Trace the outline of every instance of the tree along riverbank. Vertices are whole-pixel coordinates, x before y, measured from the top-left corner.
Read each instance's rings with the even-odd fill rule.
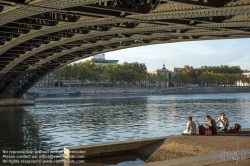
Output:
[[[31,91],[36,93],[53,90],[77,90],[83,95],[92,94],[90,95],[99,94],[191,94],[212,93],[249,93],[250,91],[250,86],[240,86],[242,87],[236,86],[228,86],[230,87],[224,86],[219,86],[215,87],[167,87],[169,88],[161,87],[110,87],[60,87],[40,88],[33,88],[28,91],[31,92]]]

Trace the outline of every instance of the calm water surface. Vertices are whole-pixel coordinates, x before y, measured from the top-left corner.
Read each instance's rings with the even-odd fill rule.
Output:
[[[186,127],[186,117],[192,115],[194,120],[198,120],[201,123],[206,123],[205,117],[208,113],[212,118],[217,119],[221,111],[225,112],[230,122],[230,126],[234,123],[240,123],[243,127],[250,127],[250,93],[243,93],[235,94],[204,94],[182,95],[145,95],[141,96],[137,95],[115,96],[85,96],[70,98],[37,98],[35,106],[9,107],[0,107],[0,149],[11,150],[63,150],[63,147],[93,144],[152,137],[180,134]]]

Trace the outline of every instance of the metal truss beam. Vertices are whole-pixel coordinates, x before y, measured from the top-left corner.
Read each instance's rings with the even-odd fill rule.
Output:
[[[183,40],[183,38],[181,39],[175,36],[172,38],[171,36],[164,34],[166,33],[161,33],[159,34],[153,34],[150,36],[139,35],[135,35],[130,38],[128,38],[120,39],[120,38],[112,40],[111,42],[103,41],[105,42],[100,41],[94,44],[88,44],[63,52],[55,54],[33,65],[27,64],[30,67],[26,69],[26,71],[21,74],[14,79],[10,84],[8,81],[8,86],[2,94],[4,95],[13,87],[15,83],[26,75],[30,71],[36,70],[37,68],[41,68],[44,64],[49,63],[50,63],[55,59],[62,58],[63,56],[67,56],[72,53],[85,50],[85,52],[89,52],[88,49],[98,50],[99,49],[94,47],[109,45],[116,44],[116,46],[126,45],[126,41],[128,41],[127,45],[130,45],[134,43],[138,43],[145,44],[144,42],[140,42],[140,40],[152,40],[153,43],[160,43],[165,42],[163,43],[170,42],[175,42],[181,40]],[[207,39],[213,39],[217,37],[216,34],[214,34],[210,33],[210,37],[205,38]],[[71,59],[69,58],[65,58],[68,60],[63,60],[62,63],[66,62]],[[187,41],[196,40],[194,39],[186,38]],[[153,44],[150,42],[146,44]]]
[[[34,55],[39,53],[40,52],[48,50],[54,47],[81,40],[85,39],[91,39],[95,38],[99,36],[103,36],[104,34],[105,33],[94,33],[94,35],[80,36],[66,40],[59,41],[49,45],[46,45],[37,49],[33,51],[28,52],[27,56],[26,53],[19,58],[18,58],[6,67],[6,68],[2,70],[6,72],[5,73],[10,70],[16,65],[28,58],[33,56]],[[179,33],[168,31],[167,30],[169,29],[164,29],[165,31],[165,35],[172,36],[182,37],[185,36],[197,36],[216,35],[220,35],[218,36],[225,35],[250,35],[250,32],[238,31],[237,32],[231,31],[208,31],[210,32],[200,30],[200,31],[193,32]],[[135,33],[135,31],[133,30],[129,30],[125,31],[121,30],[119,31],[110,31],[112,32],[104,35],[113,35],[125,33],[125,34],[130,33]],[[159,32],[159,27],[157,28],[150,28],[152,29],[146,28],[140,28],[136,30],[139,31],[140,31],[140,33],[146,32],[153,33],[153,32],[158,30]],[[0,72],[0,73],[4,73],[5,72]],[[65,48],[63,49],[67,49],[69,48]],[[47,53],[43,53],[41,54],[45,54]],[[108,40],[110,38],[109,36]]]
[[[150,43],[137,43],[130,45],[125,45],[127,46],[122,45],[115,48],[108,48],[104,50],[100,51],[92,52],[89,54],[85,56],[81,57],[77,57],[77,55],[74,59],[67,61],[66,61],[57,66],[52,69],[51,70],[42,72],[42,74],[35,78],[37,79],[33,81],[32,84],[26,86],[25,89],[22,89],[21,93],[18,94],[19,98],[21,96],[27,91],[36,83],[42,78],[48,74],[52,71],[53,71],[66,65],[82,59],[82,58],[86,58],[94,55],[111,51],[124,49],[128,48],[132,48],[134,47],[150,45],[155,44],[163,43],[163,40],[159,41],[155,40]],[[205,40],[209,40],[226,39],[230,39],[239,38],[236,36],[231,36],[230,38],[228,37],[214,37],[203,39]],[[180,39],[177,39],[175,40],[169,42],[182,42],[184,40]],[[192,39],[188,39],[185,41],[195,41]],[[244,37],[242,35],[242,38],[247,38],[246,36]],[[164,42],[167,43],[169,43],[168,42]]]

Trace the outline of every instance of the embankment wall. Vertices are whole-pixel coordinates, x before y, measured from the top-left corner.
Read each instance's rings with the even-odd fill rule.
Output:
[[[72,89],[80,91],[82,95],[91,94],[192,94],[213,93],[249,93],[250,91],[250,86],[241,87],[237,86],[233,86],[229,87],[217,86],[219,87],[173,87],[163,88],[157,87],[159,88],[151,87],[61,87],[41,88],[32,88],[32,92],[37,92],[47,90],[68,90]]]

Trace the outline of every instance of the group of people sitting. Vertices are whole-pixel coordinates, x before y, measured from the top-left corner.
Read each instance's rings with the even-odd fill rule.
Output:
[[[205,129],[210,129],[212,131],[212,135],[216,135],[218,130],[218,132],[224,132],[228,131],[229,123],[228,118],[225,117],[225,113],[223,111],[221,114],[220,112],[220,116],[216,121],[209,115],[206,116],[206,120],[210,123],[206,124],[204,124],[203,127],[207,128]],[[196,124],[193,120],[192,122],[192,116],[188,116],[190,117],[187,117],[187,121],[188,121],[187,125],[187,129],[183,131],[182,135],[183,134],[194,134],[198,133],[196,131],[197,129]],[[220,124],[218,128],[217,126],[218,122]],[[197,122],[198,124],[198,121]]]

